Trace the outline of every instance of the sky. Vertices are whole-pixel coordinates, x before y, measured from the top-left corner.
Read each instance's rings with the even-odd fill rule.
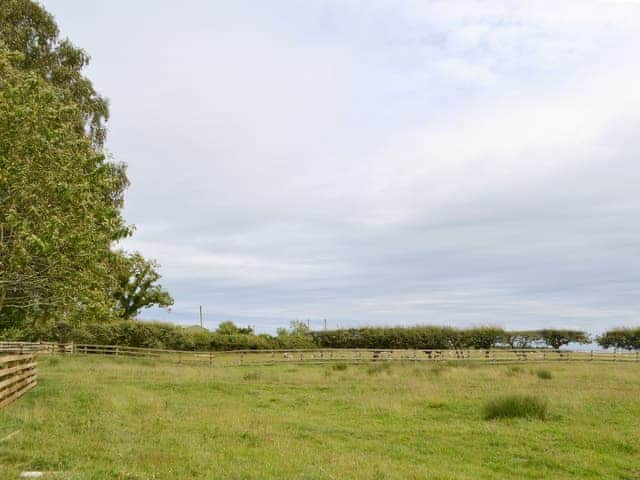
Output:
[[[147,309],[141,317],[185,324],[198,324],[198,308],[202,304],[209,329],[226,319],[270,333],[298,318],[319,329],[326,318],[328,327],[432,324],[458,326],[496,325],[506,328],[568,327],[597,333],[608,327],[638,324],[640,304],[640,1],[561,1],[291,0],[255,1],[46,0],[41,3],[54,15],[63,34],[93,57],[87,74],[111,105],[107,147],[115,160],[127,163],[130,182],[124,214],[137,231],[123,246],[159,261],[164,284],[176,299],[172,310]]]

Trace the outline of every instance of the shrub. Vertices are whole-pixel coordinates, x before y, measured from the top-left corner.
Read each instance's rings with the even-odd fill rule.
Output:
[[[484,416],[485,420],[507,418],[521,418],[545,420],[548,416],[547,409],[547,402],[537,397],[521,395],[511,395],[497,398],[488,401],[484,407]]]
[[[539,369],[535,372],[539,379],[549,380],[553,378],[552,374],[549,370],[545,369]]]

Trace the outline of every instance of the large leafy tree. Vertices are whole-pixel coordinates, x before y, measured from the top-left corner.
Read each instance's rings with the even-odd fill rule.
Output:
[[[105,122],[108,118],[108,104],[82,72],[89,62],[89,56],[66,39],[60,39],[58,28],[52,16],[33,0],[1,0],[0,5],[0,327],[29,320],[47,319],[90,320],[121,316],[126,292],[116,293],[123,288],[123,265],[127,266],[129,278],[140,273],[136,268],[145,262],[143,258],[112,251],[112,246],[131,232],[121,216],[124,191],[128,184],[125,166],[111,161],[103,150],[106,134]],[[166,304],[169,297],[151,284],[147,288],[146,300]],[[149,274],[143,283],[148,284]]]
[[[23,316],[40,317],[106,314],[110,308],[109,300],[114,256],[110,248],[113,242],[127,235],[129,231],[121,216],[122,194],[127,182],[123,167],[107,161],[104,154],[94,148],[90,136],[78,133],[77,126],[82,113],[77,104],[61,94],[58,89],[32,72],[19,70],[14,65],[19,53],[10,53],[4,47],[0,51],[0,317],[13,319]]]
[[[118,258],[120,266],[118,272],[117,284],[114,290],[113,296],[116,302],[116,314],[122,318],[129,319],[135,317],[142,309],[155,305],[163,307],[170,307],[173,303],[173,299],[167,291],[158,283],[160,276],[156,269],[160,266],[154,261],[145,259],[140,253],[136,252],[132,254],[121,253]]]

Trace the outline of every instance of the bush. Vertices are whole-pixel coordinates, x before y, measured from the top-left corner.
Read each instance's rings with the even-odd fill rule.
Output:
[[[485,420],[507,418],[521,418],[545,420],[548,416],[547,411],[547,402],[535,396],[513,395],[493,399],[487,402],[484,407],[484,416]]]
[[[553,378],[552,374],[549,370],[545,369],[539,369],[536,371],[536,375],[541,379],[549,380]]]

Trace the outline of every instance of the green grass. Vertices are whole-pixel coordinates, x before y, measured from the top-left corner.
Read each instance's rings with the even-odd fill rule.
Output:
[[[489,400],[485,403],[484,410],[484,417],[488,420],[494,419],[515,418],[521,418],[545,420],[548,415],[548,409],[547,402],[541,398],[529,395],[508,395]]]
[[[541,381],[533,375],[508,374],[509,365],[458,366],[408,363],[386,366],[383,373],[370,371],[372,364],[350,364],[346,370],[334,370],[331,365],[286,365],[219,368],[100,357],[64,357],[53,363],[44,358],[39,364],[40,384],[22,399],[0,413],[0,439],[19,430],[18,434],[0,443],[0,479],[16,479],[22,470],[43,470],[61,472],[48,478],[73,480],[150,479],[436,479],[640,479],[640,364],[562,363],[544,365],[553,375],[554,381]],[[548,401],[548,418],[544,421],[517,418],[485,421],[483,407],[489,400],[508,395],[533,395]]]

